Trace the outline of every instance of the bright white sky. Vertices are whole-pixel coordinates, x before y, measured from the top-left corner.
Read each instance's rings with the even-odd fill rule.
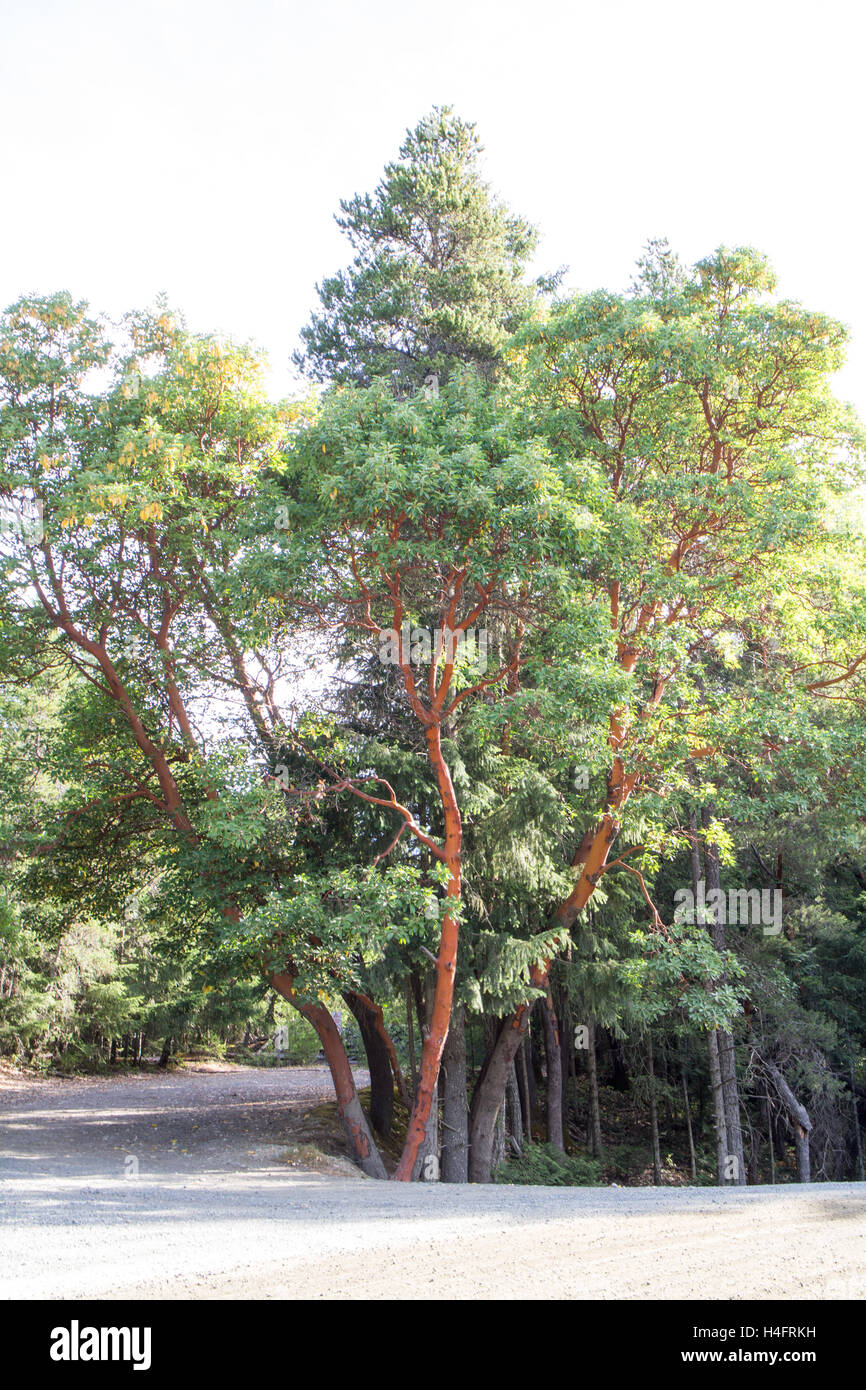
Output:
[[[488,179],[506,201],[543,229],[539,271],[568,263],[572,286],[625,288],[645,240],[664,235],[690,261],[722,244],[751,243],[771,255],[783,293],[848,322],[855,337],[839,390],[866,414],[866,278],[863,273],[864,7],[838,0],[729,0],[713,6],[690,0],[434,0],[365,0],[3,0],[0,16],[0,130],[3,204],[0,222],[0,306],[25,293],[65,288],[111,314],[148,304],[163,289],[196,330],[215,329],[264,344],[272,357],[274,391],[290,389],[288,357],[315,300],[314,283],[351,258],[332,220],[340,197],[372,189],[407,128],[434,104],[449,104],[480,127]]]

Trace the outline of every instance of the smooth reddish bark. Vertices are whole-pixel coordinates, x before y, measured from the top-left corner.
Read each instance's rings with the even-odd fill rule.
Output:
[[[432,1105],[437,1094],[440,1065],[449,1027],[455,982],[459,928],[457,916],[447,913],[442,922],[439,954],[435,960],[434,991],[428,1033],[423,1042],[417,1087],[403,1151],[393,1176],[395,1181],[410,1181],[424,1140]],[[450,774],[441,750],[441,732],[438,723],[425,730],[429,758],[437,780],[445,818],[445,830],[442,859],[449,871],[446,899],[459,903],[461,880],[462,823]]]
[[[324,1005],[311,1002],[299,1003],[295,995],[292,975],[279,973],[271,977],[271,985],[311,1023],[320,1039],[331,1072],[339,1112],[346,1131],[353,1157],[365,1173],[374,1178],[383,1179],[387,1177],[383,1163],[373,1140],[366,1117],[361,1106],[350,1064],[338,1029],[329,1011]]]

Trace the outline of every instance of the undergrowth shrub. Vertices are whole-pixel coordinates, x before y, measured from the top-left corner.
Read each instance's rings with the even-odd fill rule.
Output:
[[[577,1154],[571,1155],[564,1154],[549,1144],[525,1144],[521,1158],[512,1158],[498,1168],[494,1177],[495,1182],[518,1185],[569,1186],[577,1185],[584,1186],[600,1185],[602,1181],[601,1172],[602,1165],[598,1160],[586,1155]]]

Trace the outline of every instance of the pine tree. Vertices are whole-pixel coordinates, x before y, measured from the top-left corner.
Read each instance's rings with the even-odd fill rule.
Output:
[[[531,306],[537,291],[523,282],[524,269],[537,241],[534,229],[495,200],[478,172],[481,149],[474,127],[445,108],[435,108],[406,136],[397,161],[388,164],[376,192],[341,201],[337,222],[356,252],[352,265],[317,286],[322,306],[301,334],[305,348],[294,355],[296,364],[315,380],[369,384],[374,377],[390,377],[398,391],[413,391],[432,375],[442,381],[455,363],[470,363],[489,374],[506,338]]]

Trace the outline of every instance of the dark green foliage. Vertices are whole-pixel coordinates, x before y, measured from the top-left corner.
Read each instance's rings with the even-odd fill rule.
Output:
[[[505,1184],[547,1186],[597,1186],[602,1184],[602,1165],[600,1161],[585,1155],[565,1155],[548,1144],[526,1144],[521,1158],[512,1158],[497,1170],[495,1177],[496,1183]]]
[[[708,1039],[730,1038],[753,1180],[791,1179],[792,1132],[774,1075],[794,1090],[811,1115],[814,1177],[857,1175],[857,1123],[866,1119],[866,564],[856,491],[863,478],[856,422],[829,392],[846,334],[832,319],[774,299],[772,272],[756,251],[722,248],[690,269],[656,242],[625,296],[597,290],[553,304],[524,278],[535,237],[482,183],[475,130],[444,107],[418,123],[373,194],[343,202],[339,222],[355,253],[350,268],[325,280],[297,362],[328,390],[277,408],[262,395],[256,352],[189,335],[168,313],[130,315],[122,347],[67,294],[19,301],[0,322],[0,492],[28,489],[44,503],[46,546],[3,535],[0,562],[0,1054],[66,1071],[197,1048],[273,1062],[273,1029],[287,1027],[287,1061],[315,1062],[320,1042],[310,1024],[267,991],[266,973],[290,973],[296,999],[342,1013],[348,1059],[364,1065],[362,1037],[342,995],[361,990],[379,1007],[407,1074],[423,1046],[425,991],[443,922],[443,806],[424,746],[437,685],[429,666],[415,668],[417,702],[380,646],[395,617],[432,629],[458,601],[487,632],[489,681],[471,658],[457,660],[440,746],[462,820],[456,997],[466,1013],[470,1091],[514,1011],[536,1004],[525,1060],[531,1136],[542,1135],[551,1061],[540,1042],[538,964],[556,955],[549,979],[565,1057],[565,1153],[526,1139],[495,1180],[561,1186],[647,1180],[651,1112],[656,1112],[665,1180],[708,1182],[714,1166]],[[737,922],[717,944],[706,924],[674,918],[694,849],[719,858],[721,890],[783,890],[782,932],[767,934]],[[620,804],[590,900],[575,918],[561,911],[623,771],[634,783]],[[58,573],[75,625],[50,608]]]
[[[429,372],[445,378],[455,363],[470,363],[489,373],[508,338],[532,304],[534,292],[522,283],[522,273],[536,241],[532,228],[494,201],[477,168],[481,149],[473,128],[444,108],[435,110],[408,133],[397,161],[388,165],[377,191],[342,202],[338,222],[356,253],[350,268],[326,279],[318,289],[322,307],[301,334],[305,347],[295,360],[316,380],[366,384],[375,377],[389,378],[399,391],[419,388]]]

